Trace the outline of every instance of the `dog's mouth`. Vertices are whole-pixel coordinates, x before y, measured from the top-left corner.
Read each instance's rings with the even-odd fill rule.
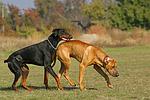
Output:
[[[61,39],[65,41],[67,42],[71,40],[70,39],[64,38]]]
[[[117,72],[116,74],[112,73],[114,74],[110,73],[109,74],[114,77],[118,77],[119,75]]]

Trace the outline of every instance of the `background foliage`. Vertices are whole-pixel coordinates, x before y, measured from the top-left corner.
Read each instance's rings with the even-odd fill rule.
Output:
[[[150,15],[149,17],[150,13],[150,2],[147,0],[117,0],[118,2],[113,5],[110,11],[110,17],[111,15],[110,19],[113,27],[119,28],[123,30],[127,30],[137,28],[137,27],[140,28],[150,29]]]
[[[34,2],[35,8],[21,9],[20,9],[14,5],[11,4],[5,5],[5,18],[0,17],[0,29],[3,25],[5,26],[5,30],[3,34],[7,35],[11,35],[27,37],[36,31],[43,34],[47,34],[48,30],[52,30],[54,28],[65,28],[70,32],[72,32],[76,30],[83,31],[87,32],[87,31],[91,25],[93,25],[97,24],[104,27],[109,28],[117,28],[123,30],[132,30],[136,28],[144,29],[149,30],[150,28],[150,4],[149,0],[93,0],[89,3],[88,0],[60,0],[62,1],[54,0],[34,0]],[[2,10],[2,1],[0,7],[0,13]],[[8,10],[7,14],[6,10]],[[0,16],[2,16],[1,13]]]
[[[150,2],[147,0],[118,0],[114,1],[104,0],[93,0],[93,1],[90,5],[84,4],[82,10],[85,14],[98,23],[102,24],[104,26],[109,27],[113,27],[118,28],[124,30],[130,30],[136,28],[142,28],[149,29],[150,27]]]

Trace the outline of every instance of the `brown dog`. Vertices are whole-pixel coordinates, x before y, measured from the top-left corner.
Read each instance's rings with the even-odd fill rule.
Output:
[[[114,77],[118,77],[119,75],[116,69],[117,68],[116,61],[110,57],[98,47],[96,46],[91,45],[78,40],[72,40],[69,42],[64,42],[59,45],[57,49],[57,54],[58,58],[61,63],[61,68],[58,74],[57,74],[60,80],[61,77],[63,72],[64,72],[64,77],[69,81],[70,85],[75,86],[75,84],[69,77],[68,72],[71,62],[71,57],[75,58],[76,60],[80,62],[79,69],[79,82],[80,88],[81,90],[85,90],[87,89],[83,87],[83,78],[84,72],[86,67],[90,65],[94,65],[94,69],[104,77],[106,81],[109,88],[113,88],[113,84],[112,86],[109,80],[109,77],[104,72],[101,68],[102,67],[107,70],[110,75]]]

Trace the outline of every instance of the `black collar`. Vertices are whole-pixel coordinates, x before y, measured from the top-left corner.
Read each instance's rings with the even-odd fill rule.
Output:
[[[103,66],[106,70],[106,62],[105,64],[106,60],[106,57],[109,57],[107,54],[104,58],[103,62]]]

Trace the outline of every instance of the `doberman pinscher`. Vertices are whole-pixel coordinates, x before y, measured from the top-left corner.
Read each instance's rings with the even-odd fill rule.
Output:
[[[51,67],[51,63],[52,63],[55,57],[56,49],[58,43],[62,40],[68,41],[72,38],[74,38],[64,29],[55,29],[51,32],[53,33],[45,40],[39,43],[26,47],[15,52],[11,54],[7,60],[4,60],[4,63],[8,62],[8,66],[11,71],[15,76],[14,81],[12,85],[13,89],[16,91],[18,91],[16,85],[19,78],[22,75],[21,85],[25,88],[30,91],[32,91],[35,89],[32,89],[27,86],[26,85],[26,80],[29,73],[29,66],[28,68],[27,64],[32,64],[42,66],[54,77],[57,83],[58,87],[58,89],[62,90],[63,89],[60,83],[60,81],[58,77]],[[48,80],[46,83],[44,82],[47,90],[48,87]]]
[[[80,62],[79,69],[79,80],[80,90],[85,90],[87,89],[83,87],[83,79],[85,68],[90,65],[94,65],[94,69],[105,78],[106,81],[109,88],[113,88],[113,85],[111,85],[109,78],[101,68],[102,67],[107,70],[110,75],[114,77],[118,77],[119,75],[116,69],[117,68],[116,61],[112,58],[110,57],[98,47],[78,40],[72,40],[68,42],[64,42],[59,45],[56,52],[57,52],[58,59],[61,63],[61,68],[58,74],[57,74],[60,80],[61,77],[63,72],[64,72],[64,77],[69,81],[70,85],[75,86],[75,84],[69,77],[68,72],[71,62],[71,57],[75,58],[76,60]],[[56,60],[55,61],[56,63]]]

